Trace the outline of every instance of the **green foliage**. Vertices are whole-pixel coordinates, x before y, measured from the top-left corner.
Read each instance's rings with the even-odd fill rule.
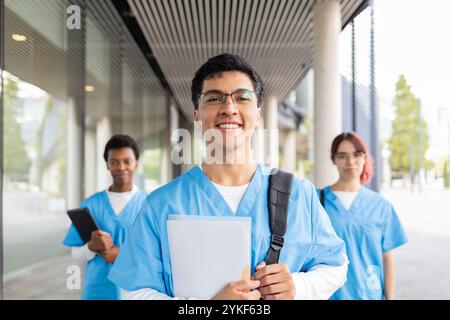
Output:
[[[153,179],[157,181],[161,181],[161,167],[162,153],[162,149],[158,148],[154,149],[145,150],[142,156],[141,162],[144,170],[144,174],[147,179]]]
[[[449,164],[449,160],[446,160],[444,164],[443,174],[444,182],[444,187],[446,188],[450,188],[450,181]]]
[[[420,110],[421,104],[420,100],[415,97],[411,90],[404,75],[401,75],[396,83],[395,112],[395,118],[392,124],[392,134],[388,144],[391,151],[391,155],[389,161],[393,171],[409,172],[410,168],[410,146],[412,146],[414,163],[413,164],[414,171],[417,171],[420,165],[420,158],[422,158],[424,168],[431,168],[431,163],[425,159],[425,154],[428,148],[428,138],[427,125],[423,117],[420,117]],[[422,146],[420,153],[419,146],[419,134],[421,130]]]

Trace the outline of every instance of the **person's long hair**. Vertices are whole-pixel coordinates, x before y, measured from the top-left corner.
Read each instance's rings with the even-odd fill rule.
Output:
[[[365,153],[366,157],[364,166],[362,172],[360,176],[360,184],[366,184],[370,182],[373,176],[374,172],[373,159],[369,152],[367,147],[363,139],[360,135],[355,132],[343,132],[334,138],[331,147],[331,159],[333,162],[340,144],[344,141],[350,141],[354,146],[357,152],[361,152]]]

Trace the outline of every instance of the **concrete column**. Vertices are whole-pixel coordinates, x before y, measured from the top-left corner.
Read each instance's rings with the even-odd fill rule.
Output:
[[[84,154],[82,150],[84,146],[83,139],[83,131],[82,124],[79,120],[79,110],[78,110],[74,99],[70,99],[68,103],[67,124],[67,154],[66,159],[67,163],[66,168],[66,190],[67,208],[73,208],[78,207],[83,195],[82,194],[83,188],[80,187],[82,180],[82,167],[80,164],[85,161],[82,158]]]
[[[283,170],[296,174],[296,130],[295,130],[290,129],[285,131],[283,142],[283,154],[284,158],[283,165]]]
[[[299,160],[299,165],[297,173],[297,177],[300,179],[306,179],[304,166],[304,162],[302,159],[300,162]]]
[[[174,147],[178,141],[171,141],[171,137],[172,133],[180,128],[180,121],[179,112],[177,109],[175,101],[173,98],[169,98],[168,101],[169,107],[167,115],[168,122],[167,133],[166,145],[165,147],[167,155],[168,169],[167,176],[165,182],[163,179],[163,183],[168,182],[176,177],[181,174],[181,169],[179,165],[174,164],[171,158],[171,154]]]
[[[256,128],[251,143],[253,160],[254,160],[259,164],[266,164],[266,157],[265,157],[267,145],[266,144],[266,139],[267,141],[264,125],[265,127],[264,121],[265,120],[261,119]]]
[[[266,155],[266,165],[278,168],[279,166],[279,144],[278,121],[278,99],[274,96],[269,96],[265,104],[264,115],[265,113],[265,124],[267,144]]]
[[[313,62],[314,72],[314,183],[319,187],[323,187],[334,182],[337,178],[337,172],[330,160],[330,149],[333,138],[342,131],[342,118],[341,85],[339,65],[339,35],[341,31],[341,10],[339,1],[335,0],[317,0],[314,6],[313,12],[314,52]]]
[[[112,179],[110,174],[106,167],[106,163],[103,157],[104,149],[107,142],[112,136],[111,131],[111,126],[109,117],[103,117],[97,122],[96,135],[96,160],[97,164],[96,166],[97,180],[96,189],[101,190],[111,185],[112,183]]]
[[[85,138],[84,136],[85,144],[85,165],[84,169],[85,181],[85,193],[82,198],[85,198],[100,190],[97,190],[96,175],[96,134],[94,129],[87,127],[85,133]]]
[[[71,63],[66,64],[68,106],[66,133],[67,131],[66,168],[66,190],[67,208],[74,208],[79,206],[80,202],[85,197],[85,141],[84,137],[86,128],[86,98],[85,94],[86,68],[86,25],[85,12],[86,6],[84,2],[78,4],[82,7],[81,21],[81,28],[78,30],[67,30],[67,61]]]

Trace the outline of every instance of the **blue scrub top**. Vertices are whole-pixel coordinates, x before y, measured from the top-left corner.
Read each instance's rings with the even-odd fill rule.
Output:
[[[150,288],[170,296],[174,296],[170,256],[167,231],[167,220],[169,214],[217,216],[234,216],[233,212],[215,187],[200,168],[197,166],[148,195],[142,210],[138,216],[130,234],[121,250],[111,271],[109,279],[120,287],[129,291]],[[319,202],[314,188],[310,182],[294,179],[289,204],[287,230],[285,236],[285,243],[280,255],[280,262],[288,265],[291,272],[307,271],[317,264],[323,264],[337,266],[342,265],[347,261],[344,242],[336,235],[330,221]],[[251,267],[253,273],[257,264],[265,260],[269,247],[271,234],[269,225],[268,202],[268,187],[270,168],[258,165],[255,173],[237,209],[236,216],[251,217]]]
[[[111,235],[114,245],[122,247],[129,229],[132,225],[145,200],[146,194],[143,190],[139,190],[130,200],[117,216],[111,205],[106,191],[99,192],[93,195],[82,202],[80,207],[87,207],[101,230],[107,232]],[[84,273],[84,279],[82,299],[91,300],[114,300],[121,299],[120,289],[107,278],[113,264],[108,264],[100,255],[96,255],[92,260],[88,261]],[[64,239],[63,244],[70,247],[85,245],[72,223]]]
[[[345,241],[349,260],[349,267],[347,277],[347,281],[344,286],[333,294],[331,299],[360,300],[379,300],[384,298],[383,254],[407,242],[406,236],[396,212],[391,203],[378,194],[364,187],[360,188],[355,199],[348,210],[347,210],[329,186],[324,189],[325,209],[330,218],[337,235]],[[318,195],[321,189],[317,189]]]

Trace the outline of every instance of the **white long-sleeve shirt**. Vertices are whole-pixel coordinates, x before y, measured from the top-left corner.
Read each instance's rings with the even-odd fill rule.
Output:
[[[333,266],[318,264],[306,272],[296,272],[292,273],[293,281],[296,289],[295,300],[325,300],[330,298],[330,296],[346,282],[346,278],[348,266],[346,262],[343,266]],[[240,202],[248,186],[249,185],[237,186],[223,186],[213,183],[234,213],[236,212]],[[177,297],[173,298],[150,288],[140,289],[142,290],[130,291],[122,290],[122,296],[128,300],[179,300],[184,299]],[[195,296],[189,299],[196,299]]]
[[[319,264],[306,272],[296,272],[292,273],[292,276],[296,292],[294,300],[326,300],[330,298],[332,294],[346,282],[347,267],[347,263],[341,266],[331,266]],[[140,289],[142,290],[130,291],[122,290],[122,296],[127,300],[183,300],[183,298],[175,297],[171,297],[167,295],[150,288]],[[194,300],[197,298],[193,297],[189,300]]]
[[[120,214],[120,213],[133,196],[137,193],[139,189],[136,185],[133,185],[132,190],[128,192],[123,192],[119,193],[117,192],[113,192],[106,190],[110,203],[116,215]],[[91,251],[88,247],[87,242],[85,245],[71,248],[71,252],[72,258],[78,262],[78,263],[82,264],[86,263],[96,257],[96,252]]]

